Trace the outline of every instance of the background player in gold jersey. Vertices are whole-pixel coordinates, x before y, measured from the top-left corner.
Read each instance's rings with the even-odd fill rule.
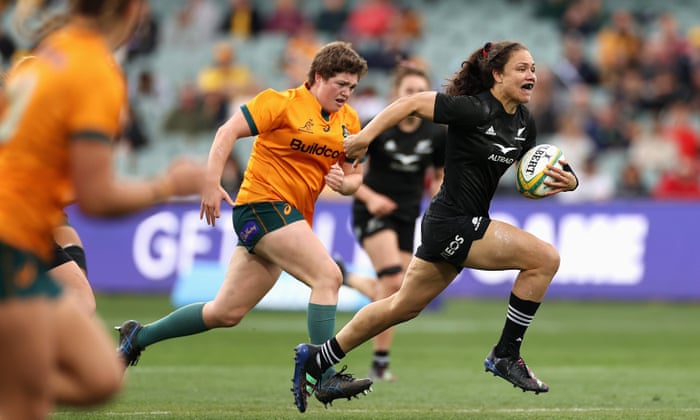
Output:
[[[203,170],[190,162],[177,163],[164,175],[153,181],[130,183],[114,180],[111,139],[117,135],[126,103],[126,88],[123,75],[112,56],[112,49],[122,44],[133,32],[144,0],[73,0],[68,4],[65,18],[50,21],[61,24],[44,32],[32,54],[35,59],[13,72],[6,85],[6,104],[0,122],[0,240],[0,419],[45,419],[56,403],[80,405],[100,403],[110,398],[120,389],[124,367],[115,355],[112,341],[101,324],[48,276],[47,270],[54,248],[53,231],[64,220],[63,207],[74,197],[81,209],[95,216],[117,215],[145,208],[175,195],[188,195],[200,191]],[[17,17],[29,19],[43,7],[39,0],[18,2]]]
[[[311,228],[315,203],[325,185],[344,195],[352,195],[362,182],[362,169],[344,161],[343,138],[360,130],[360,122],[356,112],[346,103],[367,70],[366,62],[347,43],[333,42],[320,49],[312,61],[306,82],[299,87],[282,92],[269,89],[260,93],[242,107],[219,128],[210,151],[200,214],[211,225],[216,224],[222,200],[234,206],[233,223],[239,242],[232,255],[224,282],[213,302],[189,304],[152,323],[143,325],[136,321],[127,321],[121,327],[121,349],[128,363],[135,364],[143,348],[165,339],[199,333],[213,328],[234,327],[268,293],[284,270],[311,288],[308,310],[308,327],[311,342],[320,343],[333,336],[338,292],[342,280],[340,270]],[[221,177],[225,161],[236,141],[252,135],[256,137],[241,187],[234,202],[221,186]],[[347,398],[368,390],[371,384],[369,379],[358,380],[349,375],[328,370],[316,390],[316,397],[325,404],[339,398]],[[295,401],[300,411],[306,411],[306,394]]]

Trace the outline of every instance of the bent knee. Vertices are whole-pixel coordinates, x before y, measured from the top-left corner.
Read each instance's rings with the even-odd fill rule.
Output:
[[[122,382],[121,378],[112,378],[109,380],[105,380],[95,385],[92,389],[92,400],[87,402],[89,404],[101,404],[106,402],[112,399],[121,390],[122,386]]]
[[[553,276],[558,270],[560,265],[560,255],[557,249],[552,245],[548,243],[544,243],[540,251],[540,260],[543,270],[549,273]]]
[[[114,366],[104,367],[99,373],[91,377],[88,382],[84,384],[84,400],[76,403],[87,405],[102,404],[112,399],[122,388],[123,382],[124,370],[121,359],[116,359]]]
[[[312,279],[311,284],[312,289],[319,291],[325,290],[336,294],[343,282],[342,274],[339,268],[335,264],[332,269],[319,274],[316,278]]]

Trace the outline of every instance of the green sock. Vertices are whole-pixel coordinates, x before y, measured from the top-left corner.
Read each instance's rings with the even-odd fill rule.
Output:
[[[310,340],[311,344],[319,345],[324,343],[328,340],[333,337],[335,328],[336,312],[336,305],[321,305],[309,303],[307,313],[307,322]],[[335,374],[335,370],[332,366],[324,372],[322,379],[324,381]]]
[[[144,348],[152,344],[166,339],[190,335],[210,330],[205,324],[202,315],[204,304],[200,302],[187,305],[177,309],[161,319],[146,325],[138,332],[136,339],[137,344],[141,347]]]

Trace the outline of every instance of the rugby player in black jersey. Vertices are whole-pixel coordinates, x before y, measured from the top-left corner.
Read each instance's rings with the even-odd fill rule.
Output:
[[[420,214],[422,200],[426,188],[431,196],[437,192],[442,182],[447,127],[410,115],[379,135],[370,145],[367,154],[369,160],[362,184],[354,195],[352,211],[354,233],[371,261],[378,281],[370,280],[375,292],[367,295],[373,300],[384,299],[399,290],[405,270],[413,254],[416,221]],[[427,73],[413,63],[401,63],[396,68],[393,79],[393,96],[397,98],[429,90],[431,83]],[[389,328],[376,336],[373,343],[374,351],[369,377],[376,381],[392,381],[396,378],[389,369],[389,354],[393,338],[394,328]],[[350,287],[359,281],[354,273],[347,276]]]
[[[388,328],[416,317],[430,302],[441,293],[464,267],[489,270],[519,270],[511,291],[504,327],[499,340],[486,357],[485,369],[526,391],[547,392],[550,388],[529,369],[519,353],[523,338],[559,266],[560,256],[554,247],[531,234],[509,224],[489,218],[489,207],[500,177],[530,148],[535,145],[536,130],[534,121],[524,104],[529,102],[536,83],[535,63],[528,49],[519,42],[504,41],[486,44],[471,54],[447,85],[445,93],[424,92],[398,99],[381,112],[357,134],[345,139],[346,156],[358,160],[364,156],[370,144],[378,135],[410,115],[448,125],[444,182],[423,217],[421,229],[421,243],[407,269],[401,288],[393,295],[365,306],[335,336],[319,347],[302,342],[295,350],[295,371],[303,373],[294,377],[303,383],[307,376],[316,377],[329,366],[339,362],[348,352]],[[565,169],[548,165],[549,180],[545,181],[552,188],[548,195],[574,190],[579,181],[565,161],[559,161]]]

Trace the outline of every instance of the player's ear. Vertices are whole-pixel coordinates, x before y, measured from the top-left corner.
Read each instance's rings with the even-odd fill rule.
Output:
[[[492,72],[492,76],[494,80],[495,83],[499,84],[503,82],[503,74],[500,72],[496,70],[493,70]]]

